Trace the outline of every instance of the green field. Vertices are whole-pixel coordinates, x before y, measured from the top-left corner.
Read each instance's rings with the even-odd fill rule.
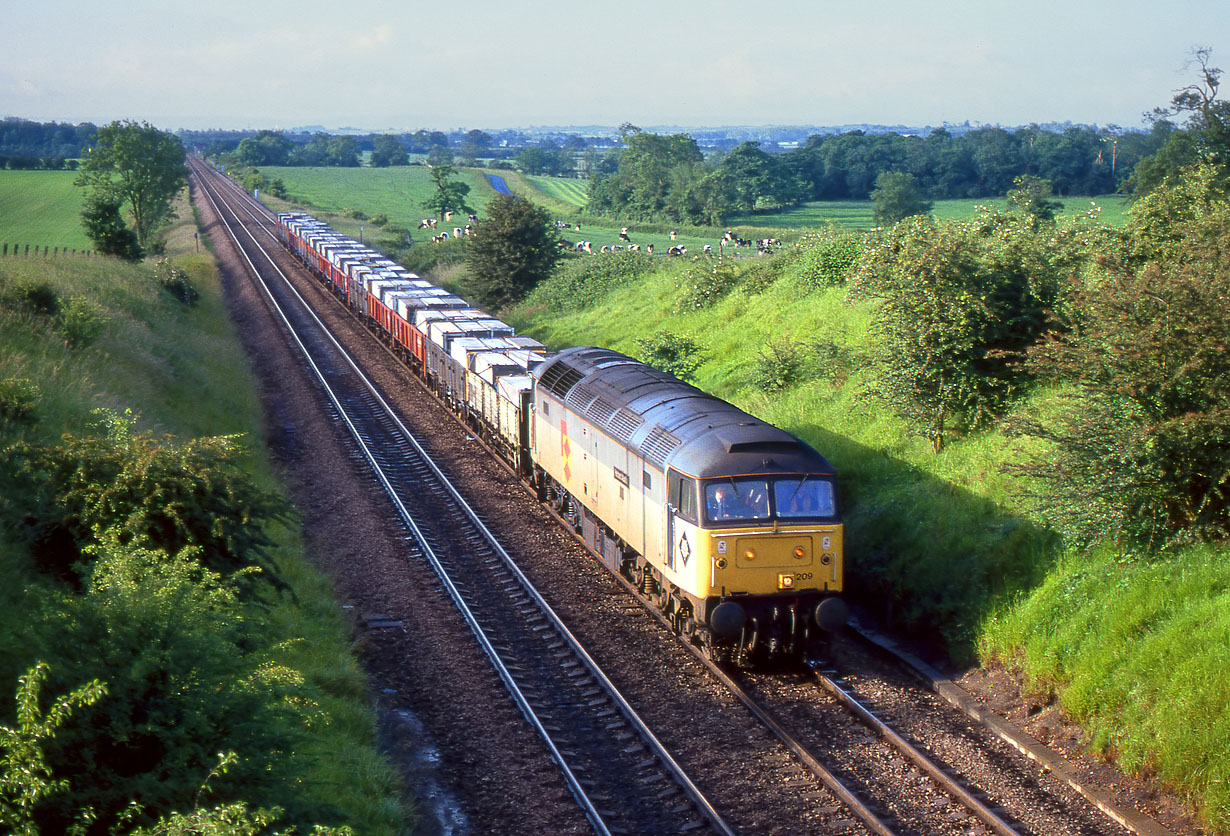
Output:
[[[78,173],[69,171],[14,171],[0,170],[0,245],[19,246],[62,248],[84,250],[93,248],[81,225],[79,216],[83,200],[83,190],[72,184]]]
[[[339,214],[348,209],[359,209],[369,215],[385,213],[392,224],[415,230],[420,220],[432,213],[422,205],[432,194],[433,187],[428,168],[422,165],[384,168],[290,167],[262,167],[261,171],[271,179],[282,179],[292,202],[309,204],[311,208]],[[479,213],[496,194],[482,174],[473,170],[457,169],[455,178],[471,186],[467,201]]]
[[[573,206],[577,209],[583,209],[588,199],[588,181],[575,178],[564,178],[535,175],[525,177],[528,182],[548,196],[564,204]]]
[[[874,202],[869,200],[859,201],[814,201],[778,214],[744,214],[729,219],[730,225],[766,226],[794,230],[801,230],[825,226],[830,222],[840,228],[865,230],[874,228]],[[1127,200],[1124,196],[1110,195],[1095,198],[1079,197],[1062,199],[1063,208],[1059,214],[1072,214],[1086,211],[1095,205],[1100,209],[1100,221],[1108,226],[1121,227],[1126,219]],[[1005,211],[1009,208],[1005,199],[979,199],[943,200],[935,201],[932,212],[940,220],[961,220],[973,217],[978,206],[990,205]]]

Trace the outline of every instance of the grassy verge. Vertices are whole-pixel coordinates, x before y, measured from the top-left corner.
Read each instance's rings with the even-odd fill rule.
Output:
[[[256,388],[226,312],[219,276],[205,247],[198,248],[192,210],[184,201],[179,208],[181,221],[171,234],[168,251],[202,295],[197,307],[184,307],[154,281],[152,264],[133,265],[102,258],[0,259],[0,381],[19,377],[36,382],[41,394],[31,423],[0,422],[0,447],[21,439],[52,444],[64,433],[84,433],[94,408],[131,409],[139,416],[138,428],[183,439],[208,435],[242,434],[247,449],[246,466],[261,486],[278,490],[263,448],[263,421]],[[294,523],[270,528],[277,561],[298,600],[279,596],[270,607],[245,615],[259,625],[250,641],[270,649],[270,659],[299,673],[318,706],[314,727],[290,758],[292,773],[280,777],[308,805],[330,810],[361,833],[406,834],[407,811],[401,808],[395,775],[379,754],[365,677],[349,651],[349,631],[323,578],[309,565]],[[12,695],[16,677],[34,662],[30,637],[46,598],[56,594],[54,582],[36,572],[27,550],[16,542],[17,529],[0,527],[0,572],[7,580],[0,593],[0,695]],[[50,319],[11,302],[37,283],[53,289],[63,301],[79,297],[93,302],[105,329],[91,345],[70,347]],[[10,703],[0,699],[0,715],[8,722]]]
[[[1201,803],[1204,821],[1218,833],[1230,829],[1230,761],[1225,757],[1230,742],[1230,567],[1225,548],[1204,546],[1150,561],[1131,559],[1108,548],[1067,556],[1030,595],[987,620],[982,636],[983,652],[1018,666],[1033,689],[1050,694],[1088,729],[1096,750],[1119,761],[1128,770],[1156,771],[1159,777]]]

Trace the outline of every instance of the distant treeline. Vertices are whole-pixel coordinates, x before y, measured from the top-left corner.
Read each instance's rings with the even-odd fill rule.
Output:
[[[43,123],[10,117],[0,120],[0,169],[52,169],[75,168],[75,162],[92,143],[97,133],[97,126],[91,123],[70,124],[53,122]]]
[[[1033,126],[1012,130],[987,126],[956,135],[939,128],[924,136],[887,133],[870,135],[857,131],[836,135],[811,135],[800,148],[777,156],[781,164],[803,187],[805,200],[868,199],[878,176],[887,171],[910,173],[926,196],[932,199],[953,199],[1004,196],[1017,176],[1032,175],[1050,181],[1056,195],[1097,195],[1118,192],[1140,158],[1153,154],[1165,141],[1167,132],[1114,132],[1086,127],[1069,127],[1060,134]]]
[[[656,135],[627,125],[617,155],[597,166],[590,189],[590,212],[647,221],[669,220],[684,223],[721,223],[729,214],[783,209],[807,201],[871,199],[882,174],[908,174],[922,196],[930,200],[1004,197],[1021,175],[1048,181],[1055,195],[1101,195],[1127,190],[1137,163],[1155,153],[1167,140],[1174,126],[1160,121],[1150,133],[1098,130],[1088,127],[1069,127],[1058,134],[1035,126],[1011,130],[995,127],[980,128],[956,135],[937,128],[926,136],[890,133],[870,134],[857,130],[835,135],[813,135],[797,148],[777,154],[766,153],[757,142],[744,142],[724,154],[706,155],[688,134]]]

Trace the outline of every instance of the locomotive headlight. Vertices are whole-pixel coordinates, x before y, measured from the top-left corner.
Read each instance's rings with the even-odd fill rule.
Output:
[[[750,561],[754,561],[756,557],[756,552],[752,549],[747,549],[744,554],[745,560]]]
[[[793,588],[794,584],[794,575],[782,573],[778,577],[778,588],[784,590]]]
[[[716,567],[719,569],[724,569],[728,567],[727,559],[723,557],[716,560]]]
[[[827,566],[832,562],[833,556],[828,553],[824,553],[821,558],[821,563]]]
[[[796,546],[793,551],[793,554],[796,559],[802,559],[806,556],[805,549],[801,546]]]

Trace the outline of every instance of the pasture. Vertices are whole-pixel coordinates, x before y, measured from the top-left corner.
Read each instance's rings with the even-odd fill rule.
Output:
[[[403,166],[382,168],[292,167],[265,166],[260,169],[269,179],[282,179],[292,203],[308,203],[311,208],[342,215],[346,209],[359,209],[370,216],[379,213],[387,214],[392,224],[414,230],[421,219],[431,214],[422,204],[432,195],[434,189],[428,168],[424,166]],[[481,215],[482,210],[495,194],[484,175],[474,170],[457,168],[454,179],[469,185],[471,189],[466,201]]]
[[[870,200],[852,201],[815,201],[775,214],[745,214],[732,217],[727,222],[732,226],[751,226],[770,227],[794,231],[801,231],[825,226],[830,223],[842,229],[867,230],[874,228],[874,202]],[[1128,205],[1126,197],[1115,195],[1092,197],[1075,197],[1059,199],[1063,206],[1060,215],[1084,212],[1095,206],[1099,209],[1101,222],[1107,226],[1120,227],[1125,223]],[[961,220],[974,217],[977,206],[989,205],[1006,211],[1009,203],[1004,199],[935,200],[932,213],[939,220]]]
[[[31,246],[85,250],[92,249],[92,244],[81,226],[80,213],[83,203],[83,191],[72,183],[78,174],[71,171],[16,171],[0,170],[0,244],[8,244],[11,251],[14,246]]]

